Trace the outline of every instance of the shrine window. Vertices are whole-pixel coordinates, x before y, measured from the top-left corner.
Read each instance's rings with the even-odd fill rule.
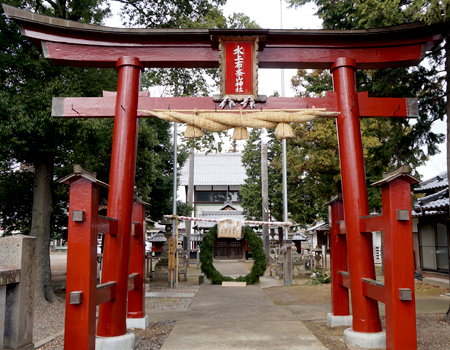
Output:
[[[196,195],[196,201],[199,202],[211,202],[212,200],[211,196],[211,192],[197,192]]]
[[[232,191],[228,192],[228,200],[229,200],[233,202],[242,202],[242,197],[238,191]]]
[[[213,202],[218,202],[222,203],[226,201],[227,197],[227,192],[213,192]]]
[[[242,202],[242,197],[238,191],[200,191],[196,192],[196,203],[223,203],[228,200],[234,202],[238,202],[238,203]]]

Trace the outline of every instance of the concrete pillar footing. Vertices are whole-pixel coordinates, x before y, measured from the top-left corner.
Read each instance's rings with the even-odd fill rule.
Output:
[[[127,318],[126,321],[127,329],[134,329],[132,328],[145,329],[149,324],[149,317],[147,314],[145,317],[141,318]]]
[[[35,348],[35,343],[31,343],[31,344],[26,345],[17,349],[18,350],[34,350]]]
[[[338,316],[328,312],[327,317],[327,326],[331,327],[348,326],[352,326],[352,322],[353,318],[352,315]]]
[[[101,337],[97,336],[95,343],[95,350],[133,350],[135,345],[135,334],[131,332],[127,332],[125,335],[112,337]]]
[[[384,349],[386,348],[386,334],[385,330],[379,332],[373,333],[357,332],[352,329],[353,328],[349,328],[344,331],[344,339],[346,343],[357,346],[361,348]]]

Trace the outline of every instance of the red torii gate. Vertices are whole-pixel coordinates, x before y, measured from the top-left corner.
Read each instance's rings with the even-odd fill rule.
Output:
[[[100,307],[97,335],[105,337],[116,337],[126,334],[126,308],[131,220],[136,151],[138,109],[170,108],[214,108],[214,102],[208,98],[161,98],[139,97],[140,73],[144,67],[211,68],[220,66],[218,46],[214,38],[220,35],[235,36],[251,35],[260,37],[259,68],[307,68],[330,69],[333,75],[335,92],[322,99],[280,98],[269,98],[263,109],[322,107],[338,110],[337,124],[342,180],[344,209],[353,314],[353,332],[376,333],[381,331],[377,301],[364,296],[362,279],[375,279],[373,263],[371,235],[360,232],[360,218],[369,215],[359,117],[404,117],[413,115],[407,99],[372,99],[356,92],[355,73],[356,69],[374,69],[415,65],[419,63],[424,53],[442,40],[445,24],[429,26],[418,24],[368,30],[337,31],[315,30],[225,30],[191,29],[121,29],[93,26],[39,15],[3,5],[6,15],[20,23],[22,33],[43,49],[45,55],[56,64],[106,68],[116,67],[119,72],[117,94],[101,99],[64,99],[55,104],[54,114],[69,117],[115,117],[111,166],[108,216],[118,220],[118,235],[106,237],[102,281],[117,281],[116,298]]]

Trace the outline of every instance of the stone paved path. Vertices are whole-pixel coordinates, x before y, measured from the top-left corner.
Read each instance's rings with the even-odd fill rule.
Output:
[[[179,312],[171,313],[170,317],[176,320],[176,324],[164,344],[161,350],[199,349],[291,349],[320,350],[326,349],[298,319],[285,306],[276,306],[267,296],[259,285],[240,287],[225,287],[206,283],[201,285],[189,309]],[[241,262],[218,262],[214,265],[222,274],[231,275],[238,275],[247,274],[247,270]],[[151,320],[159,320],[161,316],[165,318],[170,315],[160,313],[149,314]]]

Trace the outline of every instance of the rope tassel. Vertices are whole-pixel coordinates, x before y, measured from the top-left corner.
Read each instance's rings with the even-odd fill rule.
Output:
[[[247,128],[243,127],[236,127],[234,129],[232,138],[235,140],[244,140],[249,138],[249,133]]]
[[[191,125],[187,125],[184,135],[187,138],[198,138],[204,136],[204,132],[199,128],[195,126]]]
[[[295,134],[290,124],[288,123],[278,123],[278,124],[275,130],[276,137],[279,139],[290,139],[295,138]]]

